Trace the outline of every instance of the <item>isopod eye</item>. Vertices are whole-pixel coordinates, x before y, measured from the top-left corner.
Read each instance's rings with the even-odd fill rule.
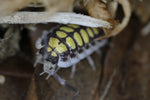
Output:
[[[40,54],[44,55],[44,51],[45,53],[44,48],[41,48],[39,51]]]

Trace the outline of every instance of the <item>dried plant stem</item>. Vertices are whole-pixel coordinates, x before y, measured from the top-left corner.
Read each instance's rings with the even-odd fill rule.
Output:
[[[125,17],[123,19],[121,23],[122,24],[117,25],[113,31],[111,32],[111,36],[114,35],[112,36],[116,35],[122,31],[127,25],[130,19],[131,13],[131,9],[130,4],[128,0],[114,0],[117,2],[121,4],[124,12]]]
[[[103,37],[97,38],[97,40],[99,40],[105,38],[106,38],[117,35],[118,34],[126,27],[129,22],[131,14],[131,9],[130,4],[128,0],[114,0],[117,2],[121,4],[123,9],[124,15],[125,15],[121,23],[116,26],[115,27],[111,32],[108,33],[110,34],[108,34]],[[113,11],[112,13],[114,13]],[[115,8],[114,9],[115,11]]]
[[[109,2],[108,8],[110,13],[113,18],[115,18],[118,6],[118,2],[114,1],[110,1],[112,2]]]
[[[36,1],[34,0],[0,0],[0,17],[5,17],[3,16],[9,15],[13,13],[26,6],[30,3]]]
[[[46,23],[53,22],[66,24],[70,23],[71,24],[76,24],[85,26],[94,27],[98,27],[111,28],[111,26],[109,22],[99,19],[93,18],[92,17],[80,14],[70,13],[66,13],[66,12],[51,14],[48,12],[19,12],[11,16],[7,16],[2,18],[0,18],[0,23],[3,24],[26,24],[35,23],[33,24],[42,23]]]
[[[114,77],[116,73],[116,69],[115,69],[112,74],[107,84],[106,85],[105,89],[104,90],[104,91],[100,97],[100,99],[98,100],[104,100],[104,99],[108,93],[110,89],[113,82]]]

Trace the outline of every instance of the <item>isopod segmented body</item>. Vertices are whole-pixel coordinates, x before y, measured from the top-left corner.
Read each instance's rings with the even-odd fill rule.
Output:
[[[98,49],[106,44],[106,40],[96,40],[96,38],[103,36],[104,36],[104,32],[102,29],[98,28],[94,28],[82,26],[72,24],[68,24],[66,25],[62,24],[55,27],[48,32],[45,32],[42,37],[37,40],[36,45],[37,49],[39,49],[37,53],[37,63],[41,63],[44,65],[43,70],[44,70],[42,74],[45,73],[49,74],[47,78],[56,73],[56,68],[66,68],[71,66],[75,66],[79,61],[87,57],[91,65],[94,66],[94,65],[91,58],[88,56]]]

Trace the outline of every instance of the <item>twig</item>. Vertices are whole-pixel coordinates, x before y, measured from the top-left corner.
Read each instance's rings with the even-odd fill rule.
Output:
[[[104,100],[104,99],[108,93],[112,84],[114,76],[115,76],[116,72],[116,70],[114,70],[110,78],[110,79],[106,85],[106,86],[104,90],[104,91],[100,97],[100,99],[98,100]]]

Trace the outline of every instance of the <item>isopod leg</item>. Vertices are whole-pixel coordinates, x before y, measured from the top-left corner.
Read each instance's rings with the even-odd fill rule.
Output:
[[[99,49],[95,51],[98,56],[101,57],[102,53]]]
[[[72,67],[71,71],[71,75],[70,78],[73,78],[75,74],[76,69],[76,65],[74,64]]]
[[[65,84],[66,84],[64,79],[61,78],[58,74],[54,73],[53,75],[56,80],[62,85],[65,86]]]
[[[96,69],[94,62],[90,56],[87,56],[87,59],[92,68],[93,71],[97,70]]]
[[[72,86],[68,84],[65,84],[65,88],[66,87],[70,89],[75,92],[75,94],[72,99],[73,100],[75,100],[79,93],[79,91],[75,88]]]

